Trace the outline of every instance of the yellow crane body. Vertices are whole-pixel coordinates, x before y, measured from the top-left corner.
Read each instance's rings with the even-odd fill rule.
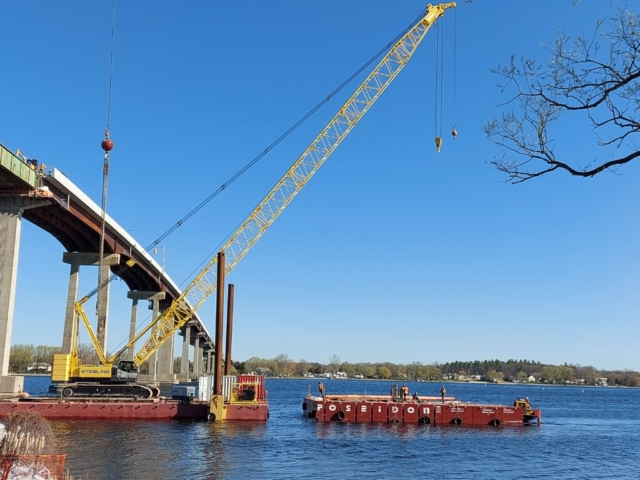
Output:
[[[224,272],[226,276],[233,269],[290,203],[391,83],[407,63],[434,22],[448,9],[456,6],[455,2],[427,6],[426,12],[390,50],[352,95],[271,190],[259,203],[221,249],[225,256]],[[217,288],[217,253],[167,309],[154,319],[121,349],[107,358],[98,343],[83,308],[87,296],[76,303],[76,314],[81,317],[90,335],[103,367],[112,368],[119,357],[149,332],[148,337],[141,349],[135,354],[132,367],[136,369],[166,341],[185,325]],[[55,378],[64,378],[64,371],[74,370],[80,377],[83,371],[94,372],[97,378],[107,373],[95,367],[81,367],[76,352],[75,359],[59,358],[59,365],[54,360],[54,372],[58,367],[61,372]]]

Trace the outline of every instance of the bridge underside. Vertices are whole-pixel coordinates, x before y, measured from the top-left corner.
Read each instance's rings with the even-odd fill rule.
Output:
[[[89,226],[92,220],[81,216],[81,212],[72,213],[58,205],[53,205],[46,208],[37,208],[24,211],[23,218],[49,233],[60,242],[68,252],[99,252],[100,230],[97,231]],[[122,279],[127,285],[130,290],[151,291],[161,291],[162,289],[158,278],[144,268],[142,263],[138,261],[130,267],[125,263],[132,258],[132,252],[128,248],[106,233],[105,238],[105,255],[115,253],[121,256],[121,264],[110,267],[112,272]]]
[[[52,174],[39,173],[0,144],[0,203],[6,207],[0,219],[7,224],[0,231],[19,242],[20,222],[23,218],[47,232],[57,239],[66,251],[70,254],[95,254],[99,252],[102,221],[101,210],[60,172],[54,169]],[[156,311],[163,310],[181,294],[180,290],[143,249],[116,223],[108,217],[105,232],[104,257],[119,256],[119,261],[109,266],[111,272],[123,280],[131,292],[163,292],[162,299],[157,302]],[[2,291],[0,297],[0,391],[15,391],[20,385],[4,386],[9,354],[13,316],[13,302],[17,265],[18,242],[12,249],[0,249],[6,253],[0,256],[0,284]],[[193,321],[180,332],[184,339],[182,361],[188,366],[188,346],[193,345],[198,353],[199,361],[194,358],[194,366],[198,364],[198,370],[202,368],[202,357],[213,349],[213,342],[200,319],[194,315]],[[171,341],[171,354],[165,359],[160,357],[158,364],[172,365],[173,341]],[[72,266],[69,286],[71,290],[78,267]],[[73,317],[74,295],[67,312],[67,317]],[[100,332],[101,322],[99,317],[97,326]],[[106,314],[102,323],[106,324]],[[103,333],[106,338],[106,326]],[[65,333],[67,328],[65,317]]]

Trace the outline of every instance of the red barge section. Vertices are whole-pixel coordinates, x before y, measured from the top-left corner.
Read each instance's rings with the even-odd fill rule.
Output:
[[[209,404],[205,402],[183,404],[178,400],[168,400],[159,399],[147,400],[133,399],[129,400],[125,399],[85,398],[61,399],[54,397],[31,397],[26,399],[10,400],[4,400],[0,402],[0,417],[7,417],[23,411],[29,411],[36,412],[49,419],[136,420],[152,420],[183,419],[206,420],[209,412]]]
[[[72,400],[41,397],[24,400],[4,400],[0,402],[0,418],[10,416],[23,411],[34,411],[49,419],[122,420],[185,420],[220,421],[247,420],[266,421],[268,417],[268,405],[264,402],[240,403],[223,403],[216,418],[211,417],[212,412],[210,403],[197,401],[185,405],[180,401],[167,399],[139,400],[87,398],[77,398]]]
[[[269,416],[269,410],[263,376],[251,375],[238,376],[225,376],[222,395],[211,395],[212,377],[204,376],[200,378],[199,394],[195,397],[195,387],[179,387],[177,391],[181,393],[170,398],[164,397],[149,398],[94,396],[24,397],[0,399],[0,419],[25,411],[34,411],[49,419],[125,420],[183,420],[228,421],[240,420],[257,421],[266,421]]]
[[[532,408],[528,399],[518,399],[511,405],[495,405],[466,403],[459,401],[452,397],[447,397],[443,400],[439,397],[420,397],[405,400],[382,395],[326,395],[322,397],[307,395],[303,400],[302,409],[308,418],[324,422],[369,423],[405,423],[439,425],[485,426],[540,424],[541,418],[541,410]]]

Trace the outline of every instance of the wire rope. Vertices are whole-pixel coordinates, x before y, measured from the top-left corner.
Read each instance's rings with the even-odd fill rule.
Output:
[[[98,294],[96,302],[96,314],[99,318],[103,299],[101,293],[102,289],[109,281],[103,281],[104,268],[104,243],[106,227],[106,215],[109,167],[109,151],[105,149],[103,168],[102,204],[101,217],[101,228],[99,244],[98,281]],[[111,34],[108,92],[107,101],[107,117],[105,133],[107,140],[109,137],[111,106],[111,101],[113,77],[113,67],[115,28],[116,0],[113,0],[112,5]]]
[[[443,83],[444,75],[444,59],[445,27],[444,19],[443,17],[442,27],[440,30],[441,39],[440,46],[440,104],[440,125],[439,136],[442,137],[443,114],[444,94],[444,81]]]
[[[434,92],[434,136],[437,140],[438,134],[438,107],[437,109],[438,101],[438,89],[439,85],[438,80],[438,49],[439,43],[437,34],[439,30],[439,25],[435,25],[436,30],[436,34],[434,37],[434,46],[433,50],[434,54],[434,81],[435,85]]]
[[[457,59],[457,9],[454,9],[453,43],[453,108],[453,128],[452,132],[454,137],[457,135],[456,128],[457,123],[456,118],[456,91],[457,79],[456,75]]]
[[[368,67],[386,52],[410,30],[420,18],[424,17],[427,9],[423,9],[419,15],[406,27],[367,61],[318,103],[250,161],[216,189],[145,248],[147,252],[153,249],[191,218],[265,156],[299,127],[355,79]],[[124,266],[111,275],[107,282],[113,281],[130,267]],[[210,259],[210,255],[195,268],[188,278]],[[84,297],[89,298],[97,292],[99,288],[95,288]],[[232,232],[219,244],[218,248],[234,233]],[[114,1],[114,20],[115,18],[115,0]],[[180,285],[184,284],[188,280],[184,280]],[[239,222],[236,228],[243,222]]]

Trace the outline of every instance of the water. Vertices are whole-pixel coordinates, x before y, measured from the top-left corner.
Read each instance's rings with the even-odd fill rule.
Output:
[[[302,397],[310,390],[315,393],[317,379],[266,379],[270,405],[270,419],[265,423],[237,422],[220,423],[184,422],[54,421],[53,426],[71,474],[84,480],[193,479],[375,479],[401,478],[474,479],[639,479],[640,472],[640,389],[508,385],[446,384],[447,394],[464,401],[511,404],[516,397],[529,397],[534,407],[542,409],[542,425],[522,427],[435,427],[426,425],[317,423],[304,417],[301,409]],[[349,380],[326,380],[327,393],[356,393],[389,394],[392,382]],[[25,390],[34,395],[47,392],[49,377],[25,377]],[[441,384],[408,382],[410,392],[438,396]]]

